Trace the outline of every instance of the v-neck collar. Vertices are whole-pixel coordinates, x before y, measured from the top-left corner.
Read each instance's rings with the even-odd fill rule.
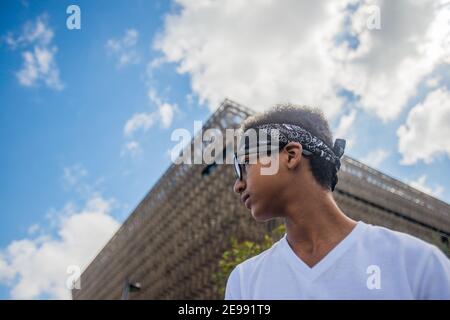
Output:
[[[280,241],[280,242],[283,253],[291,266],[308,280],[312,281],[314,280],[333,265],[337,259],[343,255],[351,245],[355,243],[367,226],[363,221],[358,221],[357,223],[350,233],[342,240],[316,264],[311,268],[299,257],[296,254],[290,246],[287,240],[287,232]]]

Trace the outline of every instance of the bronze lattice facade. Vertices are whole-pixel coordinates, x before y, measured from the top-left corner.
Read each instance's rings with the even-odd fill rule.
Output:
[[[122,299],[125,281],[140,283],[140,290],[128,294],[129,299],[222,299],[211,277],[218,269],[218,262],[223,252],[229,248],[231,237],[260,241],[264,234],[280,222],[256,223],[233,192],[234,175],[232,165],[178,165],[172,164],[97,256],[83,272],[81,278],[81,289],[72,291],[73,299]],[[341,210],[354,219],[408,233],[438,246],[449,256],[450,220],[450,205],[421,192],[349,157],[344,158],[334,196]],[[252,111],[226,99],[203,128],[218,128],[223,131],[227,128],[236,128]]]

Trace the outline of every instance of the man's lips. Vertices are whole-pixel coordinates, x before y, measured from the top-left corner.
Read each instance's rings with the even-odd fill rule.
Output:
[[[241,200],[244,205],[249,209],[249,206],[247,204],[248,199],[249,201],[250,195],[248,194],[244,194],[241,196]]]

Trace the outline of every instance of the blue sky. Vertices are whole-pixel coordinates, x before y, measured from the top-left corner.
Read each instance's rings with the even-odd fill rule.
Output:
[[[259,111],[276,102],[288,101],[322,106],[335,131],[350,141],[348,154],[392,176],[439,197],[446,202],[450,202],[450,146],[444,137],[450,124],[449,75],[449,51],[439,43],[450,32],[429,40],[435,25],[448,16],[448,10],[435,8],[429,3],[423,8],[405,1],[403,10],[419,16],[417,27],[406,25],[405,15],[387,14],[391,6],[380,0],[382,28],[368,31],[358,27],[366,1],[348,1],[355,4],[346,8],[336,8],[333,17],[313,2],[260,5],[212,4],[203,6],[189,0],[179,4],[167,1],[0,1],[0,146],[3,151],[0,160],[0,200],[2,207],[0,230],[0,298],[67,298],[61,284],[67,274],[62,268],[71,261],[82,266],[88,263],[118,226],[139,202],[170,164],[168,150],[176,144],[169,139],[174,128],[185,128],[192,132],[194,120],[206,120],[221,100],[227,97]],[[66,9],[71,3],[81,7],[81,30],[68,30]],[[408,36],[428,40],[426,48],[404,40]],[[40,271],[41,266],[52,266],[53,260],[65,260],[63,264]],[[75,239],[84,237],[88,239],[78,249]],[[318,44],[310,35],[317,32],[323,41]],[[297,10],[299,17],[287,17],[292,10]],[[83,222],[91,227],[83,229]]]

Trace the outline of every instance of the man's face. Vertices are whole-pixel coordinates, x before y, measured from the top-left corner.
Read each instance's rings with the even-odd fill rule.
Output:
[[[260,221],[265,221],[277,217],[281,204],[280,193],[284,188],[287,181],[286,176],[283,171],[282,164],[284,160],[282,151],[281,153],[276,152],[271,156],[260,156],[256,161],[251,161],[252,164],[248,164],[242,165],[242,180],[237,179],[234,185],[234,191],[241,195],[241,200],[250,211],[255,220]]]

